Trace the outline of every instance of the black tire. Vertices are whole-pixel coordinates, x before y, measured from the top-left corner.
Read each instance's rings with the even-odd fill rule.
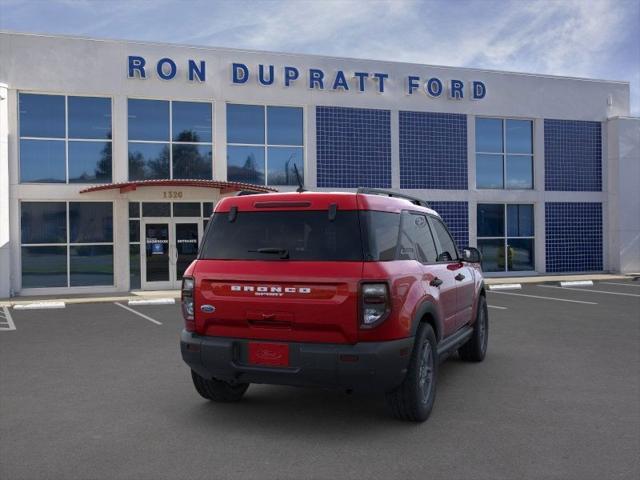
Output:
[[[229,383],[213,378],[211,379],[207,379],[199,375],[192,370],[191,372],[193,383],[197,392],[204,398],[210,400],[218,402],[236,402],[240,400],[250,385],[247,383],[242,383],[233,385]]]
[[[417,422],[424,422],[429,417],[435,400],[438,364],[437,351],[437,342],[432,326],[423,323],[418,329],[406,376],[402,384],[394,390],[386,394],[386,402],[393,416],[399,419]]]
[[[459,348],[459,355],[462,360],[470,362],[479,362],[483,361],[486,355],[488,340],[489,327],[487,303],[483,295],[479,297],[477,318],[473,328],[473,333],[471,337],[463,346]]]

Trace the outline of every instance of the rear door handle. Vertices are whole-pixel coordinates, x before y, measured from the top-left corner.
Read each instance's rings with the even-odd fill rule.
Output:
[[[443,282],[442,280],[436,277],[437,278],[432,279],[429,284],[434,287],[439,287]]]
[[[466,277],[461,273],[458,274],[454,277],[456,281],[461,281]]]

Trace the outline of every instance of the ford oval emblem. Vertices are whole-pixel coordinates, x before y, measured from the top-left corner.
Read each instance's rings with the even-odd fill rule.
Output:
[[[202,312],[207,313],[212,313],[216,310],[214,306],[210,305],[202,305],[200,308]]]

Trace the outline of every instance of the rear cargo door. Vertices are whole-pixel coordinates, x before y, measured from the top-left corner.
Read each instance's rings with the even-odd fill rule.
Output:
[[[335,343],[355,343],[357,339],[358,287],[362,275],[363,257],[358,215],[357,210],[341,210],[334,206],[320,210],[309,209],[307,203],[299,202],[289,205],[285,202],[263,202],[253,209],[216,212],[208,229],[196,269],[196,327],[199,332],[207,335],[289,341]]]
[[[362,271],[362,262],[344,262],[338,263],[253,261],[253,262],[206,260],[197,263],[196,308],[196,328],[201,334],[214,336],[306,342],[339,343],[355,343],[357,339],[358,284]]]

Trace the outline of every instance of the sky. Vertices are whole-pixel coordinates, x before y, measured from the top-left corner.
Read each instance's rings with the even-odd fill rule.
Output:
[[[409,62],[627,81],[631,82],[631,114],[640,116],[640,0],[326,0],[268,1],[258,0],[0,0],[0,30],[58,34],[237,48]]]

